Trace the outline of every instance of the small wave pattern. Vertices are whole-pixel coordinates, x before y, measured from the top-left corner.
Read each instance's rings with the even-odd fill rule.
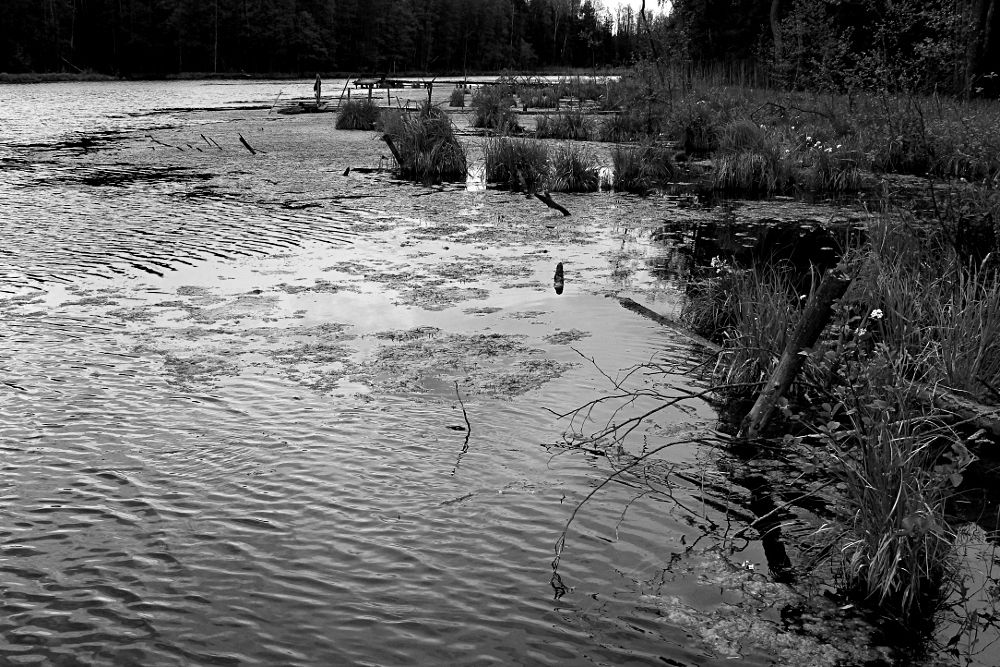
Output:
[[[71,283],[84,276],[109,278],[138,272],[158,276],[211,259],[227,260],[279,253],[313,241],[344,245],[353,241],[346,214],[314,208],[295,210],[254,203],[210,188],[199,190],[191,185],[209,181],[213,176],[183,169],[140,166],[80,166],[55,162],[46,164],[18,164],[8,168],[0,185],[0,234],[3,238],[0,291],[13,294],[46,289],[47,283]]]

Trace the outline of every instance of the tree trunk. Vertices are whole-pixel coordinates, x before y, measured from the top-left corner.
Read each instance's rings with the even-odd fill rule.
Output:
[[[782,356],[769,381],[762,390],[754,406],[743,421],[739,433],[740,437],[755,438],[765,429],[777,407],[778,402],[789,388],[807,359],[806,349],[815,344],[830,318],[832,302],[843,296],[851,282],[851,278],[839,270],[832,270],[827,272],[813,297],[809,302],[794,332],[788,341]]]
[[[774,55],[776,64],[781,59],[783,47],[780,20],[779,14],[780,6],[780,0],[772,0],[770,10],[770,23],[774,44]]]

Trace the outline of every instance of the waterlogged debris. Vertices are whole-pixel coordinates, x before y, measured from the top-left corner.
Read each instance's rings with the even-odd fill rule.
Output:
[[[510,399],[538,387],[559,376],[572,366],[545,358],[542,350],[527,347],[522,341],[525,336],[493,334],[447,334],[433,327],[421,327],[404,331],[381,332],[375,337],[391,342],[378,348],[373,359],[360,364],[352,379],[370,386],[374,391],[386,393],[424,393],[432,391],[452,396],[456,380],[463,394],[503,399]]]
[[[570,330],[557,332],[547,336],[542,339],[553,345],[566,345],[583,339],[592,336],[589,332],[578,330],[574,328]]]
[[[488,290],[480,288],[468,288],[437,286],[428,286],[413,289],[402,292],[398,300],[394,301],[394,305],[416,306],[431,311],[443,310],[454,306],[459,302],[471,300],[486,300],[490,295]]]
[[[719,604],[711,605],[704,601],[695,609],[676,596],[643,595],[639,600],[656,609],[662,622],[678,626],[691,633],[704,648],[723,658],[734,659],[766,655],[783,665],[808,665],[812,667],[838,667],[842,665],[891,664],[887,649],[872,646],[876,632],[868,623],[824,598],[805,598],[786,585],[773,582],[749,562],[739,566],[715,550],[700,552],[690,552],[672,563],[666,574],[679,578],[698,581],[706,596],[719,595]]]

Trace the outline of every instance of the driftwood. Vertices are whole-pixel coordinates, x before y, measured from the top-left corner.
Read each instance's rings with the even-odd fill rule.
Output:
[[[252,155],[256,155],[257,151],[249,144],[241,134],[239,134],[239,139],[243,146],[247,148],[247,149]]]
[[[986,430],[995,437],[1000,437],[1000,407],[984,405],[961,396],[940,386],[934,387],[925,386],[917,388],[916,398],[925,404],[951,414],[974,428]]]
[[[382,138],[385,142],[390,150],[399,167],[402,168],[403,164],[403,161],[400,155],[391,138],[387,134],[383,134]]]
[[[756,438],[765,429],[776,409],[779,400],[783,397],[807,359],[806,350],[814,345],[831,317],[833,302],[843,296],[851,282],[851,278],[841,271],[834,269],[827,272],[815,293],[808,303],[800,321],[787,343],[781,358],[769,381],[761,391],[754,406],[744,420],[739,431],[739,437]]]
[[[720,346],[686,329],[679,323],[648,308],[627,297],[615,297],[624,308],[637,313],[661,325],[669,328],[691,341],[715,353],[722,351]]]
[[[554,201],[548,192],[543,193],[533,192],[532,194],[538,199],[547,205],[547,206],[560,212],[565,216],[570,216],[571,214],[567,209]]]

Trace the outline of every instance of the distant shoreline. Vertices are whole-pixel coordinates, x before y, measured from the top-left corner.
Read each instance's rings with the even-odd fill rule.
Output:
[[[25,83],[108,81],[154,81],[177,80],[293,80],[313,78],[317,72],[299,73],[230,73],[186,72],[167,74],[147,73],[125,76],[116,76],[95,72],[67,72],[11,73],[0,72],[0,83]],[[626,72],[628,68],[607,68],[596,72],[592,70],[579,68],[548,68],[529,72],[491,71],[461,72],[397,72],[389,74],[379,74],[352,72],[318,72],[322,78],[337,79],[381,77],[392,78],[454,78],[508,75],[513,77],[536,76],[575,76],[587,77],[616,76]]]

